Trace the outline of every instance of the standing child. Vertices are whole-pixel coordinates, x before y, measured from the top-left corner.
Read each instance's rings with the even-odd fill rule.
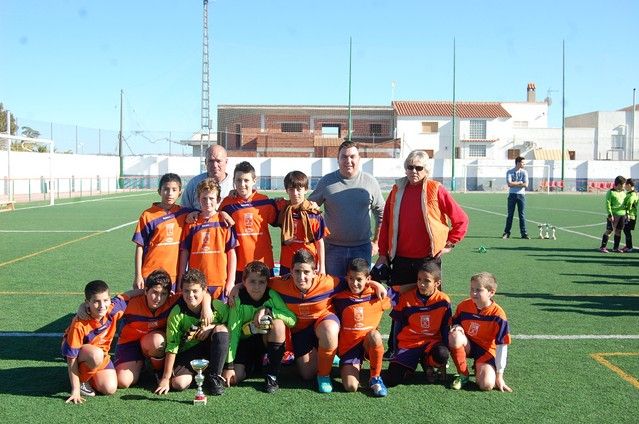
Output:
[[[214,179],[208,178],[197,184],[197,195],[202,209],[195,221],[187,225],[183,233],[180,255],[180,277],[188,269],[198,269],[204,273],[209,291],[214,299],[220,298],[225,299],[235,282],[237,261],[235,249],[238,245],[235,230],[227,224],[223,217],[217,212],[220,193],[220,186]]]
[[[353,392],[358,390],[361,365],[366,357],[370,362],[370,373],[369,386],[375,396],[382,397],[387,396],[387,390],[381,377],[381,373],[384,349],[382,338],[378,328],[384,311],[391,308],[389,297],[381,299],[377,297],[373,288],[369,286],[370,279],[369,264],[363,258],[354,258],[348,266],[346,280],[350,290],[337,293],[333,298],[333,304],[341,325],[338,344],[338,354],[340,358],[340,368],[342,383],[346,391]]]
[[[626,211],[627,217],[625,225],[623,230],[625,235],[626,242],[623,251],[629,253],[633,251],[632,232],[635,228],[636,222],[638,200],[639,196],[635,190],[635,185],[633,179],[628,178],[625,183],[625,189],[627,193],[624,200],[624,208]]]
[[[614,233],[613,252],[621,252],[619,248],[621,237],[621,232],[624,226],[626,214],[624,206],[624,202],[626,194],[624,190],[624,186],[626,179],[622,176],[617,176],[614,181],[614,187],[607,192],[606,197],[606,209],[607,213],[606,230],[602,237],[601,245],[599,249],[601,253],[608,253],[607,245],[610,234]]]
[[[268,226],[277,223],[277,212],[275,201],[260,193],[255,190],[256,178],[255,168],[248,162],[243,161],[234,168],[234,179],[235,193],[226,197],[220,205],[220,210],[224,211],[230,215],[235,222],[235,226],[239,243],[237,250],[237,266],[235,279],[240,282],[245,265],[253,261],[259,261],[264,263],[272,270],[274,265],[272,244]]]
[[[182,297],[172,309],[167,320],[166,335],[166,353],[163,374],[154,393],[165,394],[172,388],[179,391],[188,388],[192,382],[194,373],[190,365],[191,360],[205,358],[209,360],[209,365],[207,369],[211,395],[223,395],[225,383],[222,373],[229,346],[229,335],[226,327],[221,324],[202,324],[200,318],[203,304],[206,300],[206,295],[207,284],[203,273],[196,269],[190,269],[181,277]],[[218,323],[222,321],[223,312],[215,311],[213,322]]]
[[[318,209],[312,207],[311,203],[305,198],[309,185],[308,177],[302,171],[291,171],[284,177],[284,184],[289,200],[279,199],[277,205],[279,212],[277,223],[282,229],[280,263],[280,275],[287,275],[292,267],[292,256],[298,250],[303,248],[314,254],[320,275],[325,273],[325,261],[324,242],[323,238],[329,234],[322,215]]]
[[[446,375],[446,366],[449,357],[448,342],[448,333],[451,317],[451,303],[449,297],[439,289],[441,281],[441,269],[437,263],[426,260],[417,267],[417,284],[415,289],[403,293],[391,314],[397,328],[397,348],[392,357],[388,371],[388,382],[390,387],[402,383],[415,373],[418,363],[422,366],[428,383],[434,383],[438,374],[440,381],[445,381]]]
[[[167,173],[161,177],[158,190],[162,200],[155,203],[141,214],[132,241],[136,244],[135,255],[135,274],[132,288],[144,289],[144,279],[153,271],[157,269],[165,269],[169,274],[173,283],[177,282],[179,246],[183,226],[186,218],[191,209],[182,208],[175,203],[180,196],[182,184],[179,175],[172,173]]]
[[[110,298],[108,284],[101,280],[95,280],[88,283],[85,287],[85,303],[89,316],[84,319],[76,316],[64,333],[61,349],[62,355],[66,358],[68,367],[68,374],[71,386],[71,394],[66,403],[83,403],[85,399],[81,396],[95,396],[94,389],[103,394],[108,395],[115,393],[117,386],[117,377],[109,352],[118,322],[122,316],[130,293]]]
[[[474,366],[477,384],[481,390],[491,390],[496,387],[500,391],[513,391],[505,382],[503,376],[507,361],[507,348],[510,343],[509,325],[504,310],[494,302],[493,298],[497,289],[497,283],[493,274],[486,272],[482,272],[472,276],[470,282],[470,298],[463,301],[458,305],[452,320],[453,324],[448,338],[451,355],[458,374],[450,387],[455,390],[459,390],[469,382],[469,374],[466,359],[469,356],[475,360]]]
[[[228,326],[230,334],[230,344],[227,362],[233,364],[233,369],[225,370],[224,377],[230,385],[237,384],[253,373],[262,369],[262,363],[265,353],[268,360],[264,368],[265,385],[264,390],[268,393],[274,393],[279,387],[277,380],[284,351],[285,328],[294,326],[297,320],[294,314],[288,309],[280,296],[273,290],[268,288],[268,282],[270,275],[270,270],[265,264],[255,260],[245,266],[243,273],[242,285],[228,314]]]

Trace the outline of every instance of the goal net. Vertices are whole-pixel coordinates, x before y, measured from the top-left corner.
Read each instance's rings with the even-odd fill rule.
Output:
[[[7,202],[15,202],[16,193],[39,191],[48,199],[50,205],[54,205],[55,201],[53,182],[53,156],[54,144],[53,140],[41,138],[31,138],[23,136],[4,134],[0,132],[0,164],[4,163],[0,168],[0,176],[3,176],[3,182],[0,186],[0,201]],[[14,175],[17,171],[12,168],[12,155],[24,153],[46,154],[48,157],[48,169],[39,169],[43,182],[35,188],[30,180],[16,179]],[[27,188],[22,186],[26,184],[30,185]]]
[[[462,184],[461,190],[464,192],[504,192],[508,191],[508,187],[506,183],[506,174],[509,169],[514,168],[512,164],[497,165],[493,164],[465,164],[463,167]],[[529,181],[528,191],[539,191],[549,193],[550,165],[533,165],[527,164],[525,168],[528,173]]]

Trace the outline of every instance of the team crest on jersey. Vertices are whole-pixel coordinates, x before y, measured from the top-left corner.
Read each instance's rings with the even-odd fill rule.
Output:
[[[469,328],[467,332],[469,336],[475,336],[478,334],[480,326],[479,323],[475,322],[471,322]]]
[[[245,231],[248,232],[253,232],[254,230],[254,220],[253,213],[246,213],[244,216],[244,223]]]
[[[429,329],[431,324],[430,315],[426,315],[426,314],[420,316],[420,324],[423,329]]]
[[[166,231],[166,235],[165,242],[173,242],[174,230],[175,223],[169,223],[165,225]]]
[[[363,326],[364,316],[364,307],[360,306],[356,306],[358,307],[354,307],[354,313],[355,327],[361,327]]]

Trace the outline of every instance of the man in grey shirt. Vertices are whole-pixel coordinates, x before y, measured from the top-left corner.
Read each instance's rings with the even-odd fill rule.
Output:
[[[200,209],[200,203],[197,197],[197,187],[200,182],[209,177],[215,179],[221,187],[220,198],[225,198],[233,187],[233,178],[226,171],[228,159],[226,149],[220,145],[213,145],[208,147],[205,153],[205,162],[207,171],[192,178],[188,183],[182,194],[181,205],[183,207],[195,209]]]
[[[308,199],[324,206],[324,215],[330,234],[325,239],[325,253],[326,273],[335,276],[344,276],[351,260],[355,258],[362,258],[371,263],[372,256],[376,255],[378,250],[377,243],[384,207],[384,201],[379,184],[373,176],[360,170],[359,165],[360,158],[357,146],[353,141],[345,141],[338,148],[338,163],[339,169],[322,177]],[[371,231],[371,211],[374,218],[375,229],[373,235]]]
[[[526,228],[525,213],[525,192],[528,185],[528,175],[525,169],[525,159],[519,155],[515,160],[515,167],[507,171],[506,178],[507,184],[509,188],[509,192],[507,204],[507,220],[502,238],[506,239],[510,238],[515,206],[518,210],[520,233],[522,239],[529,239]]]

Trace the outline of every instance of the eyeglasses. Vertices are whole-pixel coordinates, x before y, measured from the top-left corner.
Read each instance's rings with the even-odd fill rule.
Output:
[[[420,172],[424,170],[424,166],[419,166],[409,165],[405,168],[410,171],[416,170],[414,171]]]

